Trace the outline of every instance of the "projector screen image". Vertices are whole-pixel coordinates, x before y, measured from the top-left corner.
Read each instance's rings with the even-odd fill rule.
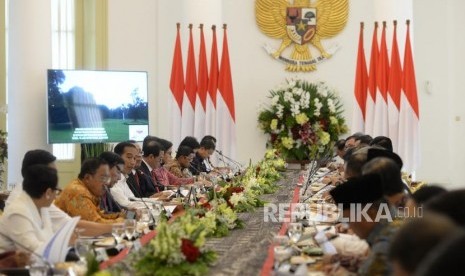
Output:
[[[47,94],[48,98],[48,143],[84,143],[117,142],[129,140],[142,141],[148,134],[147,72],[101,71],[73,70],[55,70],[49,69],[48,74]]]

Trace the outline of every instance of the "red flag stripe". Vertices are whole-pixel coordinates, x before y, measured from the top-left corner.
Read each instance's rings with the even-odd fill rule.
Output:
[[[208,85],[208,75],[207,60],[206,55],[205,42],[203,28],[203,24],[201,24],[200,31],[200,43],[199,58],[198,81],[198,92],[199,98],[203,108],[203,110],[206,110],[206,105]]]
[[[364,43],[363,34],[363,24],[361,24],[360,31],[359,40],[359,44],[357,57],[357,61],[355,81],[355,86],[354,91],[355,97],[360,108],[363,116],[363,120],[365,120],[366,114],[366,108],[367,86],[368,77],[367,70],[365,56],[363,44]]]
[[[383,98],[386,103],[387,101],[387,94],[389,79],[389,64],[387,48],[386,43],[386,25],[384,21],[383,23],[383,27],[381,39],[381,45],[379,58],[378,63],[377,72],[377,84]]]
[[[223,46],[221,62],[219,76],[218,84],[218,88],[227,106],[231,116],[235,123],[235,107],[233,89],[231,72],[228,47],[226,26],[224,27],[224,31]]]
[[[180,110],[182,111],[182,107],[184,91],[184,77],[183,64],[181,46],[180,34],[179,32],[180,26],[178,22],[177,27],[177,32],[175,45],[173,58],[171,75],[170,80],[170,89],[178,105]]]
[[[376,70],[378,65],[379,49],[377,40],[378,26],[377,21],[375,24],[375,28],[373,34],[371,53],[370,62],[369,74],[368,83],[368,90],[373,100],[376,100],[376,89],[377,85],[376,80]]]
[[[189,29],[190,34],[189,39],[188,53],[187,62],[185,88],[187,96],[194,110],[195,108],[196,97],[197,91],[197,79],[195,59],[192,31],[192,24],[189,25]]]
[[[218,55],[217,44],[216,31],[216,27],[214,24],[212,27],[212,34],[213,32],[212,39],[211,55],[210,64],[210,70],[208,86],[208,91],[213,103],[213,104],[216,109],[216,101],[218,86],[219,69],[218,64]]]
[[[411,25],[407,24],[407,31],[405,48],[404,59],[404,64],[403,79],[402,83],[406,97],[408,100],[418,119],[420,118],[419,113],[419,107],[417,95],[416,81],[414,65],[410,39],[410,26]]]
[[[397,40],[397,25],[398,24],[394,23],[394,28],[392,44],[391,60],[391,64],[389,76],[389,93],[398,111],[400,108],[400,98],[402,83],[401,85],[402,79],[402,72],[400,60],[398,47]]]

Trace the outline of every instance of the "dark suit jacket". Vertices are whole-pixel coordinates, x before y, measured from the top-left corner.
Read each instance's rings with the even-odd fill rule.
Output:
[[[141,166],[139,169],[147,176],[149,183],[155,187],[155,191],[163,191],[165,188],[165,186],[160,183],[154,179],[153,179],[151,171],[149,169],[145,163],[146,162],[142,162]]]
[[[196,154],[192,162],[191,163],[191,167],[190,165],[189,169],[193,175],[199,175],[200,172],[204,172],[208,173],[207,169],[204,163],[204,159],[198,154]]]
[[[134,194],[135,197],[149,197],[155,193],[156,191],[155,187],[153,185],[146,174],[139,170],[136,170],[136,174],[132,173],[129,174],[127,179],[126,182],[128,186]]]
[[[104,213],[117,213],[122,211],[122,210],[118,203],[116,203],[116,202],[111,194],[111,193],[108,188],[104,188],[106,189],[106,192],[104,196],[103,195],[100,201],[100,208],[106,212]]]

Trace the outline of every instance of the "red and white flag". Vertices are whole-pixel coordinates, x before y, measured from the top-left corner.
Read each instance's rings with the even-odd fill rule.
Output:
[[[374,136],[374,131],[375,107],[377,88],[377,79],[376,81],[377,76],[376,72],[378,64],[379,53],[378,40],[378,22],[375,22],[375,26],[373,34],[371,52],[369,72],[368,81],[368,90],[366,102],[366,106],[365,113],[366,111],[365,122],[365,133],[369,135]]]
[[[211,48],[210,69],[208,87],[208,92],[206,104],[206,123],[205,121],[207,135],[216,135],[216,104],[218,85],[219,70],[218,59],[217,41],[216,34],[216,27],[214,24],[212,27],[212,44]]]
[[[419,121],[420,117],[415,74],[414,63],[410,40],[410,22],[407,20],[407,32],[404,56],[404,67],[402,81],[402,90],[400,103],[399,128],[399,147],[398,151],[403,161],[404,165],[403,169],[408,172],[412,172],[416,170],[420,163],[420,144]]]
[[[224,155],[228,156],[234,159],[236,156],[236,147],[235,106],[233,88],[230,64],[229,55],[226,24],[224,24],[223,50],[222,51],[221,63],[219,73],[218,85],[219,95],[217,98],[217,116],[216,124],[217,142],[218,140],[217,148],[222,151]]]
[[[363,27],[363,21],[360,25],[359,44],[358,49],[356,70],[355,79],[355,83],[354,92],[355,100],[353,114],[352,127],[351,132],[364,132],[365,115],[366,101],[367,95],[368,75],[367,70],[364,50]]]
[[[400,62],[399,51],[397,41],[397,23],[398,22],[394,21],[394,27],[392,43],[391,54],[391,63],[389,76],[388,95],[388,121],[389,125],[388,134],[392,142],[393,146],[393,151],[398,152],[398,139],[399,121],[400,99],[401,89],[402,75],[401,60]]]
[[[383,27],[381,39],[380,54],[378,61],[377,73],[377,92],[375,106],[375,114],[373,132],[373,136],[388,136],[388,124],[387,101],[387,94],[389,79],[389,63],[386,42],[386,22],[383,22]]]
[[[184,90],[184,73],[181,46],[180,34],[179,30],[181,25],[177,22],[177,32],[173,58],[171,74],[170,81],[170,89],[173,95],[171,103],[171,140],[175,145],[179,144],[182,138],[181,131],[181,119],[183,102]]]
[[[185,88],[185,100],[183,101],[182,124],[182,129],[181,131],[182,137],[194,135],[195,110],[197,91],[197,79],[195,59],[192,30],[192,24],[189,24],[189,41],[187,63],[186,73]]]
[[[197,88],[197,95],[195,111],[194,137],[202,138],[206,134],[206,107],[208,84],[208,73],[206,52],[204,35],[203,30],[203,23],[200,26],[200,41],[199,60]]]

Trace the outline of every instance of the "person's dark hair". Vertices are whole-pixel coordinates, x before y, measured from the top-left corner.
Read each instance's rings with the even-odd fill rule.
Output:
[[[339,140],[335,143],[335,147],[337,147],[337,149],[341,151],[344,150],[345,146],[345,141],[346,141],[345,139],[341,139]]]
[[[190,155],[192,152],[193,154],[193,149],[187,146],[180,146],[177,151],[176,156],[175,158],[178,159],[179,157],[186,156],[186,157]]]
[[[183,146],[187,146],[193,149],[193,150],[201,148],[200,147],[200,145],[196,138],[191,136],[186,136],[181,142],[179,146],[179,147]]]
[[[362,135],[360,136],[355,138],[356,141],[360,141],[360,144],[370,145],[370,144],[373,139],[370,135]]]
[[[214,142],[212,140],[208,140],[207,138],[207,140],[203,140],[200,144],[201,149],[202,147],[207,150],[215,150],[216,146]]]
[[[156,157],[160,155],[160,151],[162,151],[163,146],[158,142],[154,140],[150,140],[152,141],[149,141],[145,144],[144,145],[143,149],[142,149],[144,153],[143,156],[146,157],[147,157],[152,154],[153,155]]]
[[[403,192],[405,186],[402,180],[401,173],[398,165],[392,160],[388,158],[384,157],[377,157],[367,162],[362,168],[362,175],[375,173],[380,175],[383,181],[383,191],[385,196],[391,196]]]
[[[119,155],[123,155],[125,148],[128,147],[136,148],[137,150],[137,147],[133,144],[126,141],[125,142],[121,142],[116,145],[114,149],[114,152]]]
[[[159,138],[158,141],[162,147],[162,150],[166,151],[165,152],[173,146],[172,142],[169,141],[165,139]]]
[[[200,143],[205,140],[210,140],[214,142],[216,145],[217,141],[217,140],[214,136],[210,135],[205,135],[202,139]]]
[[[398,262],[399,264],[405,271],[413,274],[415,272],[422,261],[436,246],[449,237],[463,231],[448,218],[440,215],[430,214],[420,218],[415,218],[405,223],[399,230],[395,236],[390,247],[389,257],[390,259]]]
[[[51,168],[44,164],[36,164],[27,167],[24,171],[23,189],[31,198],[37,199],[41,197],[45,193],[48,188],[55,190],[58,184],[58,180],[57,169]]]
[[[351,153],[346,162],[345,170],[346,176],[347,177],[357,177],[362,175],[362,168],[364,164],[365,164],[367,160],[367,156],[368,148],[367,147],[363,148],[353,148],[347,151]]]
[[[390,138],[385,136],[378,136],[374,138],[373,139],[370,143],[370,146],[377,145],[387,150],[392,151],[393,151],[393,149],[392,142]]]
[[[152,141],[158,141],[159,138],[155,136],[148,135],[144,138],[142,148],[144,148],[144,146],[147,146],[145,145]]]
[[[429,200],[425,204],[425,212],[433,211],[437,213],[442,214],[450,218],[457,224],[465,228],[465,189],[456,190],[444,193]]]
[[[113,152],[105,151],[107,152],[102,152],[99,156],[99,158],[105,160],[108,164],[110,168],[110,169],[118,165],[123,164],[124,164],[124,160],[121,157],[121,156]]]
[[[456,234],[448,236],[446,239],[432,249],[422,261],[415,272],[415,276],[435,276],[439,275],[456,276],[463,276],[463,265],[465,262],[465,254],[463,254],[463,250],[465,247],[465,233],[461,232]]]
[[[22,163],[21,173],[24,179],[25,174],[25,170],[30,166],[38,164],[47,165],[55,161],[57,159],[54,155],[47,151],[41,149],[37,149],[35,150],[31,150],[27,152],[24,156]]]
[[[414,192],[411,196],[411,197],[419,206],[422,205],[431,199],[442,194],[446,193],[448,191],[444,188],[436,185],[425,185],[420,188]]]
[[[103,165],[108,165],[107,161],[103,160],[105,159],[97,158],[89,158],[91,159],[87,159],[82,163],[80,172],[78,176],[79,179],[83,180],[86,174],[94,175],[99,168]]]

